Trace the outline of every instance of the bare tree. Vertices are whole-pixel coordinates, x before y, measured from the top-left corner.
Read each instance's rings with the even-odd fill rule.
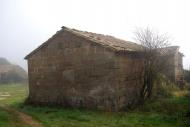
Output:
[[[141,95],[140,102],[143,103],[144,101],[152,96],[152,91],[154,83],[158,75],[158,74],[162,72],[166,66],[167,55],[164,52],[164,48],[168,46],[169,46],[169,37],[165,34],[160,34],[157,32],[155,32],[151,29],[147,27],[147,28],[144,29],[140,28],[135,31],[135,40],[139,42],[142,46],[142,48],[141,52],[143,55],[143,62],[142,66],[143,71],[142,73],[143,85],[141,91]]]

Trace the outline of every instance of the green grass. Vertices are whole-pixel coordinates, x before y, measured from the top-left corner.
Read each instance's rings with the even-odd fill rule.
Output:
[[[162,99],[152,101],[148,102],[144,105],[139,107],[133,111],[125,112],[105,112],[89,110],[79,109],[68,109],[57,107],[36,107],[24,105],[22,104],[24,100],[27,96],[28,91],[27,86],[19,85],[12,85],[8,86],[2,85],[4,86],[0,86],[0,92],[5,91],[11,94],[10,96],[3,100],[0,100],[0,104],[6,105],[10,105],[17,109],[30,115],[35,119],[39,121],[46,127],[190,127],[190,117],[185,116],[190,112],[190,92],[185,91],[185,92],[181,91],[180,96],[174,96]],[[0,109],[0,127],[3,125],[2,127],[10,127],[5,125],[9,123],[10,114]],[[186,93],[182,95],[181,93]]]
[[[8,85],[0,85],[0,106],[15,106],[22,103],[25,99],[28,93],[28,87],[27,85],[15,84],[12,84]],[[9,112],[4,109],[0,107],[0,127],[30,127],[24,123],[21,121],[20,121],[18,117],[15,113]]]
[[[0,127],[4,127],[3,126],[7,127],[10,122],[9,118],[9,114],[6,112],[0,109]]]
[[[26,125],[26,124],[19,120],[18,116],[16,114],[7,111],[2,108],[1,107],[11,106],[15,106],[22,103],[26,96],[27,96],[28,90],[28,86],[19,84],[11,84],[9,85],[0,85],[0,123],[0,127],[30,127]]]
[[[23,102],[28,95],[28,85],[18,84],[9,84],[7,85],[0,85],[0,106],[5,105],[14,105],[18,104],[23,103]]]
[[[119,113],[110,113],[93,111],[64,109],[50,108],[51,107],[41,108],[34,108],[30,106],[26,106],[21,110],[28,113],[43,123],[47,127],[65,127],[63,126],[72,127],[182,127],[189,126],[188,119],[183,118],[176,116],[172,116],[164,114],[143,112],[133,112],[127,113],[123,112]]]
[[[27,125],[21,121],[19,119],[14,113],[9,113],[11,112],[3,111],[5,110],[0,108],[0,127],[31,127]]]

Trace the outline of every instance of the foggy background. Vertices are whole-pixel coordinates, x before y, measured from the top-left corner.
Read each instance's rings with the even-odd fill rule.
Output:
[[[189,16],[190,8],[190,4],[189,0],[79,0],[10,0],[0,0],[0,57],[4,57],[11,61],[12,63],[20,65],[25,69],[27,69],[27,65],[24,57],[44,42],[64,26],[92,32],[110,35],[133,42],[133,32],[136,27],[144,27],[148,26],[158,30],[161,33],[168,33],[172,38],[172,45],[176,45],[180,46],[180,51],[185,54],[184,61],[184,68],[190,69],[190,40],[189,36],[190,30],[190,14]]]

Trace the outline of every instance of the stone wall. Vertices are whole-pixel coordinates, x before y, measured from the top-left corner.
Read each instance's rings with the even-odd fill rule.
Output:
[[[137,103],[140,95],[140,90],[142,86],[142,81],[143,81],[142,77],[143,73],[143,60],[141,56],[137,56],[136,54],[130,54],[126,53],[122,55],[118,55],[116,58],[119,65],[117,72],[117,80],[118,78],[119,88],[118,86],[120,92],[119,94],[120,98],[124,98],[120,100],[121,105],[119,106],[123,107],[130,106]]]
[[[176,52],[174,59],[175,61],[174,60],[175,64],[175,81],[178,85],[183,84],[184,80],[183,82],[184,79],[183,74],[184,76],[183,71],[183,61],[182,63],[183,59],[182,61],[183,55],[180,53],[178,52],[180,51]]]
[[[72,107],[77,107],[94,108],[102,110],[115,111],[123,108],[132,103],[138,95],[138,90],[140,82],[139,78],[138,73],[139,62],[138,59],[135,59],[131,56],[118,56],[112,51],[108,48],[100,46],[100,44],[95,43],[66,31],[57,34],[55,38],[51,39],[49,43],[42,48],[28,59],[29,85],[29,97],[28,101],[32,103],[46,104],[50,103],[62,105]]]
[[[174,53],[169,55],[170,56],[166,56],[167,59],[166,64],[167,62],[166,66],[167,65],[165,68],[165,73],[166,75],[170,80],[171,81],[176,84],[180,83],[179,82],[183,83],[183,61],[182,63],[183,59],[182,61],[183,55],[179,52],[178,48]]]

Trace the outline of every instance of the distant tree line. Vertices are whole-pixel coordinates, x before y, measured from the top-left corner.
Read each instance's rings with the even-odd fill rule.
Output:
[[[22,83],[26,82],[26,78],[23,77],[17,74],[17,73],[12,72],[10,73],[1,73],[0,76],[0,84],[4,84],[15,83]]]

